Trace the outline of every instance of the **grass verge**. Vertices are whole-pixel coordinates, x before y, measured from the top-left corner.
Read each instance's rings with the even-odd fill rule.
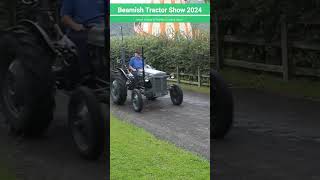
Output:
[[[126,122],[121,121],[115,117],[111,116],[111,141],[110,145],[111,163],[110,175],[111,179],[165,179],[163,180],[172,179],[188,179],[205,180],[210,178],[210,168],[209,161],[177,147],[167,142],[158,139],[143,129],[134,126]]]
[[[235,86],[239,87],[252,88],[264,90],[271,92],[297,97],[320,100],[320,80],[313,80],[309,78],[300,78],[292,79],[287,82],[283,81],[281,77],[273,75],[273,74],[257,72],[241,69],[225,68],[220,72],[224,78]]]
[[[4,168],[4,166],[0,165],[0,179],[3,180],[14,180],[16,179],[14,175],[10,172],[8,168]]]
[[[184,90],[188,90],[194,92],[206,94],[210,94],[210,88],[208,87],[201,87],[190,85],[184,84],[180,84],[181,88]]]

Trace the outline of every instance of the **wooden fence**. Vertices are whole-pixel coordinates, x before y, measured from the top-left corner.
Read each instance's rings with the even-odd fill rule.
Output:
[[[199,67],[197,69],[197,73],[196,75],[187,73],[180,72],[178,65],[176,68],[176,72],[173,72],[170,74],[174,76],[174,79],[169,78],[169,81],[175,82],[179,84],[180,83],[184,84],[193,85],[200,87],[209,87],[210,85],[210,76],[208,75],[201,74],[201,71]]]
[[[13,25],[14,15],[15,14],[11,11],[15,11],[14,10],[12,5],[14,5],[14,1],[5,0],[1,0],[0,3],[0,30],[9,27],[11,25]]]
[[[213,39],[214,43],[214,53],[215,65],[218,70],[224,66],[240,67],[243,68],[261,71],[270,72],[281,73],[284,81],[288,81],[291,75],[306,76],[320,77],[320,69],[312,68],[306,68],[295,66],[290,60],[288,53],[289,50],[296,49],[316,51],[320,52],[320,43],[315,41],[309,41],[305,40],[301,41],[288,41],[288,24],[285,16],[281,16],[281,36],[280,41],[274,42],[267,42],[261,38],[262,39],[254,38],[254,39],[236,36],[228,35],[224,35],[220,32],[221,30],[220,24],[217,13],[215,13],[214,30],[214,35]],[[281,60],[280,65],[273,65],[265,63],[260,63],[261,61],[258,63],[242,60],[229,58],[225,58],[224,53],[224,47],[225,43],[241,45],[245,45],[263,47],[271,47],[276,48],[281,50]],[[308,22],[304,22],[300,24],[305,24]]]

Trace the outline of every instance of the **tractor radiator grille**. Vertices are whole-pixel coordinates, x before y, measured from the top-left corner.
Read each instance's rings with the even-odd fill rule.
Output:
[[[167,94],[167,77],[153,77],[154,79],[153,88],[156,96],[162,96]]]

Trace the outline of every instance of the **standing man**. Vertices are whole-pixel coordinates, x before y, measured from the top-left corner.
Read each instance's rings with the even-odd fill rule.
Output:
[[[66,27],[66,32],[69,38],[76,44],[78,52],[79,58],[79,66],[81,75],[87,74],[91,72],[91,64],[89,58],[89,54],[87,41],[88,37],[87,29],[88,25],[93,24],[98,24],[103,22],[104,4],[102,0],[62,0],[61,17],[62,24]]]

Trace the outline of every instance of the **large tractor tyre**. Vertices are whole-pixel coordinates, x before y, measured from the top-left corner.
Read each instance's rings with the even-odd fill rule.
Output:
[[[173,104],[179,106],[177,105],[181,105],[183,101],[183,92],[181,88],[180,87],[180,86],[174,84],[174,86],[173,84],[170,88],[170,97]]]
[[[133,108],[135,112],[141,112],[143,108],[143,100],[142,95],[140,90],[136,89],[135,88],[132,92],[132,97],[131,97]]]
[[[102,113],[104,121],[104,127],[103,125],[104,129],[103,132],[104,136],[103,143],[104,141],[103,146],[103,152],[105,152],[109,151],[110,147],[110,137],[109,139],[110,131],[110,104],[106,104],[100,103],[102,111]],[[105,155],[107,155],[106,153]]]
[[[13,135],[34,136],[40,136],[44,134],[53,118],[53,112],[55,104],[54,99],[54,82],[50,65],[52,61],[46,45],[27,28],[22,28],[14,30],[7,34],[0,36],[0,53],[1,57],[0,64],[0,102],[2,106],[2,112],[6,118],[9,129],[9,133]]]
[[[105,140],[106,140],[105,116],[102,111],[101,105],[94,94],[89,88],[85,87],[78,87],[73,93],[70,98],[68,114],[69,118],[69,124],[74,142],[81,156],[89,160],[94,160],[98,159],[101,155],[104,149]]]
[[[121,105],[123,105],[125,102],[127,98],[127,94],[126,79],[120,74],[116,74],[112,81],[111,88],[111,98],[114,104]]]
[[[212,73],[211,71],[210,79],[212,83],[210,88],[211,94],[211,103],[212,103],[210,108],[211,110],[211,136],[215,139],[220,139],[224,137],[228,132],[232,126],[233,122],[233,110],[234,112],[233,97],[231,91],[228,87],[224,80],[222,78],[217,72],[213,71]]]

